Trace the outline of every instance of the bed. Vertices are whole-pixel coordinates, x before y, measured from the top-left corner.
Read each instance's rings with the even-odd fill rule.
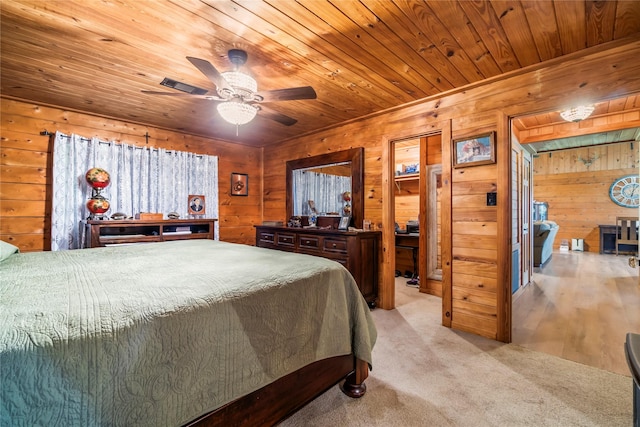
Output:
[[[18,253],[6,257],[0,264],[0,425],[94,426],[273,425],[340,381],[344,392],[356,398],[365,393],[364,381],[372,365],[371,352],[376,339],[376,329],[365,301],[348,271],[336,262],[322,258],[209,240],[178,241],[58,252]]]

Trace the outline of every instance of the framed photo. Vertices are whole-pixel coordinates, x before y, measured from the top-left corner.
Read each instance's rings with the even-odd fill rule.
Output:
[[[191,215],[204,215],[206,212],[205,195],[188,195],[188,213]]]
[[[458,139],[453,141],[453,150],[454,168],[491,164],[495,163],[495,132],[488,133],[468,138]]]
[[[341,217],[338,228],[340,230],[346,230],[348,229],[351,217],[349,216],[345,216]]]
[[[248,174],[232,173],[231,176],[231,195],[238,196],[248,196]]]

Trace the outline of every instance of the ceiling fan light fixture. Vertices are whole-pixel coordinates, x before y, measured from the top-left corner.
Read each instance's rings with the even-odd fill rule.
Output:
[[[235,90],[237,94],[243,97],[247,97],[256,92],[257,92],[257,83],[255,79],[248,75],[238,71],[230,71],[226,72],[222,72],[221,74],[231,87]]]
[[[595,108],[589,105],[590,106],[580,105],[582,106],[573,107],[563,111],[560,114],[562,118],[566,121],[571,122],[578,122],[585,119],[590,116],[593,112]]]
[[[228,122],[235,125],[243,125],[253,120],[257,113],[259,108],[255,106],[241,102],[229,101],[227,102],[223,102],[217,105],[218,112],[223,119]]]

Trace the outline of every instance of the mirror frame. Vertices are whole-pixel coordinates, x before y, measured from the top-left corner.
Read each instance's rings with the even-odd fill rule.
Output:
[[[363,147],[359,147],[346,150],[299,159],[286,161],[286,202],[287,220],[293,216],[292,175],[294,170],[322,166],[336,163],[351,162],[351,191],[352,201],[351,226],[361,229],[364,216],[364,203],[363,194],[364,174]]]

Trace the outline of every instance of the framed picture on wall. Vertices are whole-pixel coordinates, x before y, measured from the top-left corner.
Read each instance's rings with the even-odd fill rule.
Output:
[[[232,173],[231,176],[231,195],[238,196],[248,196],[248,174]]]
[[[188,213],[191,215],[204,215],[206,212],[205,195],[188,195]]]
[[[495,132],[491,132],[481,135],[453,140],[453,154],[454,168],[491,164],[495,163]]]

